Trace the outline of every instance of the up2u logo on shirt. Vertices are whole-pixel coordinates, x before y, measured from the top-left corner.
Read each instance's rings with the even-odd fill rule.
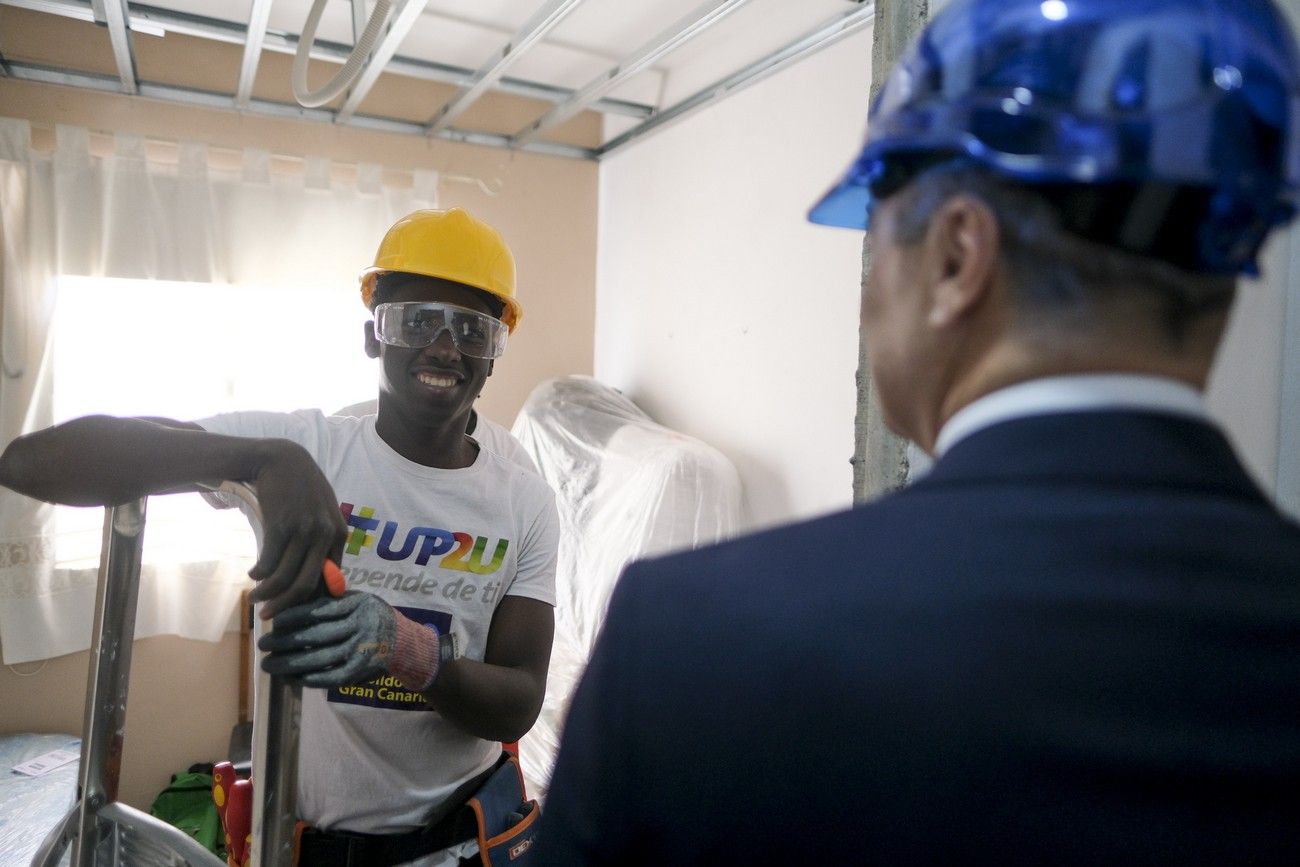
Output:
[[[425,566],[433,556],[441,558],[437,564],[440,568],[486,575],[496,572],[503,563],[510,544],[509,540],[502,538],[497,541],[490,561],[485,562],[489,538],[432,527],[413,527],[406,531],[398,546],[399,526],[396,521],[382,521],[374,516],[374,508],[366,506],[357,509],[352,503],[340,503],[340,511],[351,530],[345,548],[346,554],[357,555],[364,548],[373,546],[379,557],[391,561],[404,561],[413,558],[415,565]],[[379,530],[377,541],[375,530]]]

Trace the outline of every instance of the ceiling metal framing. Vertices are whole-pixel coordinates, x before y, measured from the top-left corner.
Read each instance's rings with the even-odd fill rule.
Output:
[[[138,78],[131,35],[128,24],[127,0],[95,0],[93,7],[97,22],[107,25],[120,80],[122,92],[131,95],[138,93]]]
[[[729,96],[751,85],[869,25],[874,19],[875,3],[869,3],[860,8],[834,17],[770,54],[739,70],[703,88],[685,99],[653,115],[638,125],[605,143],[598,150],[598,157],[615,151],[683,117]]]
[[[243,46],[248,42],[249,29],[237,23],[138,3],[129,3],[131,30],[160,36],[168,32]],[[415,58],[395,56],[384,69],[399,75],[461,86],[470,82],[475,72],[466,68]],[[0,5],[39,11],[94,23],[92,4],[86,0],[0,0]],[[560,102],[570,97],[573,91],[547,84],[503,76],[496,86],[501,92],[553,102]],[[602,100],[591,108],[601,112],[644,118],[654,113],[654,106],[620,100]],[[295,54],[298,42],[298,35],[267,29],[262,38],[262,49],[287,54]],[[312,47],[311,57],[342,63],[352,50],[352,45],[318,39]]]
[[[605,93],[685,43],[743,5],[749,0],[711,0],[685,18],[652,39],[627,58],[581,88],[568,99],[558,104],[546,114],[516,134],[512,140],[512,145],[518,147],[531,141],[544,131],[557,126],[586,108]]]
[[[336,122],[345,122],[355,113],[358,107],[396,53],[399,46],[418,20],[425,5],[425,0],[405,0],[392,19],[385,34],[373,50],[367,64],[349,90],[344,102],[337,112]],[[364,3],[356,2],[352,5],[354,38],[360,39],[360,32],[357,28],[359,11],[364,11]]]
[[[547,0],[520,30],[477,70],[397,55],[396,50],[425,7],[425,0],[404,0],[372,54],[369,64],[336,109],[312,108],[251,97],[261,51],[296,52],[299,36],[267,28],[271,0],[252,0],[248,25],[119,0],[0,0],[1,4],[99,23],[107,27],[118,72],[116,77],[9,60],[0,66],[0,74],[23,80],[140,96],[174,103],[419,136],[563,157],[595,160],[624,147],[693,112],[722,99],[872,23],[875,4],[870,2],[829,19],[781,48],[665,108],[603,97],[606,93],[726,17],[748,0],[709,0],[629,56],[576,91],[504,75],[508,68],[583,0]],[[138,80],[131,35],[132,30],[160,35],[171,32],[240,45],[244,48],[236,93],[230,94]],[[452,84],[459,90],[425,123],[356,113],[358,107],[383,72]],[[489,89],[556,103],[541,117],[513,135],[455,128],[449,125]],[[641,122],[594,149],[545,140],[538,137],[584,110],[628,116]],[[352,50],[351,45],[315,40],[311,57],[342,62]],[[353,0],[354,27],[364,23],[364,4]]]
[[[266,34],[272,0],[253,0],[250,12],[250,17],[241,64],[240,76],[235,97],[235,106],[239,109],[247,109],[251,97],[251,93]]]
[[[581,0],[547,0],[507,43],[500,49],[476,72],[472,83],[465,87],[441,108],[429,122],[428,131],[430,135],[436,134],[464,111],[498,80],[511,65],[583,1]]]

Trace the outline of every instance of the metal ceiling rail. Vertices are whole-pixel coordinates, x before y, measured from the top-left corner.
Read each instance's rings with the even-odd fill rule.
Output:
[[[249,29],[240,23],[131,2],[128,6],[132,30],[160,35],[162,31],[243,46],[249,38]],[[475,72],[467,68],[409,57],[394,56],[384,70],[414,78],[465,87],[473,83]],[[90,0],[0,0],[0,6],[11,6],[91,22],[95,20]],[[571,89],[503,75],[493,86],[504,93],[558,103],[574,95]],[[654,113],[654,106],[619,99],[601,99],[589,106],[593,110],[645,119]],[[292,55],[297,51],[298,38],[295,34],[268,28],[263,37],[263,50]],[[352,50],[352,45],[317,39],[311,53],[312,58],[343,62]]]
[[[573,10],[583,0],[548,0],[520,29],[505,46],[500,49],[474,74],[473,81],[450,100],[431,118],[427,126],[427,134],[434,135],[444,129],[502,76],[508,67],[512,64]]]
[[[236,108],[245,108],[249,103],[269,20],[269,14],[272,0],[252,0],[248,25],[238,84],[235,97]]]
[[[392,19],[384,35],[374,48],[365,67],[352,86],[338,111],[337,120],[341,123],[351,117],[384,71],[388,63],[395,55],[398,48],[419,18],[427,4],[427,0],[406,0]]]
[[[647,42],[626,59],[603,73],[514,136],[513,143],[517,146],[531,141],[543,132],[561,124],[584,109],[596,99],[721,20],[749,0],[710,0]]]
[[[110,38],[123,94],[136,94],[138,90],[138,78],[129,25],[129,17],[126,0],[97,0],[93,5],[96,20],[106,23]]]
[[[9,60],[8,69],[11,78],[41,83],[64,85],[104,92],[121,93],[120,81],[111,76],[94,73],[76,72]],[[138,96],[189,106],[236,111],[235,96],[177,86],[141,81]],[[243,112],[270,117],[333,124],[337,113],[328,109],[308,109],[297,105],[253,98]],[[376,131],[417,136],[427,135],[425,124],[372,116],[355,114],[342,123],[349,126]],[[447,128],[436,134],[440,139],[490,147],[511,148],[510,136],[478,131]],[[562,143],[539,141],[518,149],[528,152],[552,156],[590,160],[595,158],[596,150]]]
[[[875,5],[873,1],[858,9],[838,15],[775,52],[724,78],[719,80],[603,144],[597,151],[597,157],[602,158],[636,140],[706,106],[717,102],[767,77],[801,59],[869,25],[875,17]]]

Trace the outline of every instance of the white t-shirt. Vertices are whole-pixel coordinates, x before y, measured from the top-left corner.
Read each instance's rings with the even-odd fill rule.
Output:
[[[315,459],[334,489],[351,530],[340,564],[351,588],[374,593],[413,619],[456,634],[464,657],[482,661],[494,609],[505,595],[525,596],[554,605],[558,520],[552,492],[540,477],[483,448],[468,469],[439,469],[416,464],[396,453],[376,434],[374,417],[328,417],[312,409],[290,414],[251,412],[214,416],[197,422],[206,430],[227,435],[287,438],[303,446]],[[420,827],[457,786],[489,767],[500,754],[500,743],[474,737],[449,722],[391,676],[351,687],[303,690],[298,790],[298,817],[320,828],[371,833],[400,833]]]
[[[533,472],[537,472],[537,466],[515,437],[503,426],[479,414],[475,428],[469,435],[487,449]]]
[[[469,435],[483,447],[499,455],[536,473],[537,467],[532,458],[510,431],[503,426],[487,418],[481,413],[476,413],[476,424],[473,431]],[[369,400],[344,407],[336,411],[333,415],[362,417],[377,414],[377,400]]]

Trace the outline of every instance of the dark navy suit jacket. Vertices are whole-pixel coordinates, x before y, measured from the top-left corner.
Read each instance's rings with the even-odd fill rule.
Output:
[[[1281,517],[1253,485],[1218,431],[1190,419],[1130,411],[1047,415],[997,424],[962,440],[914,487],[865,507],[630,567],[619,584],[587,675],[575,695],[536,850],[544,864],[1175,863],[1300,864],[1300,528]]]

